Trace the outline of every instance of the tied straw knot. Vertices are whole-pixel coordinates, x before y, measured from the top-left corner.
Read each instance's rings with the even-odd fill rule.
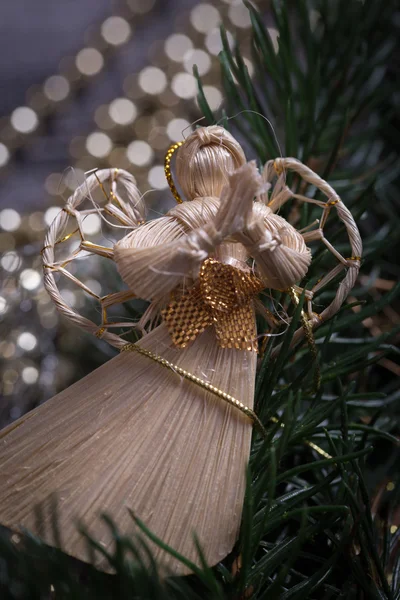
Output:
[[[204,127],[200,127],[202,128],[197,128],[194,132],[194,133],[198,138],[200,142],[200,147],[210,145],[217,142],[218,140],[215,135],[216,134],[211,133],[208,128]]]

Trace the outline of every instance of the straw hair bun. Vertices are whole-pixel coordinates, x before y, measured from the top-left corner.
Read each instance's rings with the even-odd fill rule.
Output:
[[[186,200],[192,200],[198,197],[219,197],[224,186],[227,182],[227,176],[244,164],[246,160],[242,147],[223,127],[215,126],[201,127],[195,130],[185,141],[177,153],[176,168],[176,178],[184,194]],[[217,164],[220,168],[216,169]]]

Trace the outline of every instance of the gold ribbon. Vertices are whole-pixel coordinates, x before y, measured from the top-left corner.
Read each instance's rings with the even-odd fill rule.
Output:
[[[201,265],[198,281],[186,292],[177,299],[172,300],[166,308],[161,312],[175,347],[184,348],[193,341],[209,326],[214,326],[218,343],[223,348],[233,348],[243,350],[258,351],[256,326],[252,301],[254,296],[264,288],[262,281],[253,274],[220,262],[209,257]]]

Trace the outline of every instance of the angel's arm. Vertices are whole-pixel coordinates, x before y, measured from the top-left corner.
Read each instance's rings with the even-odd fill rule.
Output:
[[[220,207],[214,219],[207,220],[203,225],[191,231],[186,230],[180,222],[172,217],[164,217],[139,228],[114,247],[114,258],[122,278],[137,296],[150,300],[160,299],[172,290],[186,277],[196,277],[201,264],[220,242],[235,231],[242,228],[261,182],[254,163],[247,163],[228,177],[228,182],[221,195]],[[189,202],[186,210],[191,211]]]
[[[257,264],[258,270],[266,286],[273,289],[286,290],[305,276],[311,261],[311,254],[302,237],[285,219],[274,214],[261,203],[255,203],[251,214],[242,231],[235,235],[236,239],[244,245]]]

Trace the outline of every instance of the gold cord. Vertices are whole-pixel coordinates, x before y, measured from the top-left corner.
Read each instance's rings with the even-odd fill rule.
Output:
[[[185,143],[181,141],[171,145],[168,150],[165,156],[164,166],[164,170],[167,181],[173,195],[175,199],[180,205],[183,201],[178,192],[174,183],[171,170],[171,160],[174,153]]]
[[[314,390],[316,391],[320,388],[321,380],[321,375],[318,360],[318,355],[314,337],[313,332],[312,324],[303,310],[301,312],[301,320],[303,328],[310,350],[315,362],[314,385]],[[293,287],[288,290],[293,301],[297,306],[299,303],[299,297]]]
[[[258,429],[262,437],[265,439],[267,435],[266,429],[254,411],[230,395],[224,392],[218,388],[176,365],[156,354],[133,343],[127,343],[121,348],[120,352],[135,351],[149,358],[162,366],[171,370],[177,373],[203,389],[212,393],[240,411],[253,421],[254,426]],[[306,440],[304,443],[313,449],[325,458],[331,458],[333,457],[313,442]],[[271,417],[270,421],[274,423],[279,423],[279,420],[275,417]],[[284,427],[282,422],[279,426]]]
[[[133,343],[128,343],[121,348],[121,352],[126,351],[135,351],[149,358],[162,366],[171,370],[205,390],[212,393],[237,409],[253,421],[253,423],[263,437],[266,438],[266,430],[258,417],[254,411],[230,395],[216,387],[158,355]]]

